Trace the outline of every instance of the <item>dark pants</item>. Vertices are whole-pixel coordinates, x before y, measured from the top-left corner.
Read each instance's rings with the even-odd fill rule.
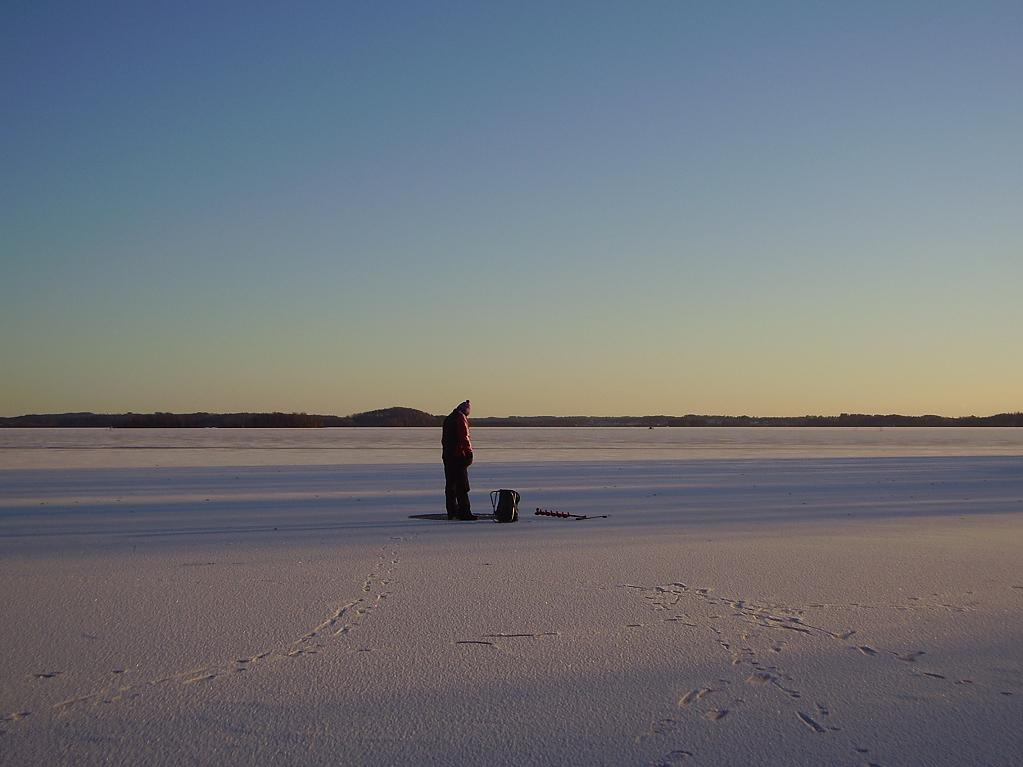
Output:
[[[468,464],[464,459],[456,458],[448,459],[444,459],[446,509],[449,516],[458,517],[468,516],[471,512],[469,498]]]

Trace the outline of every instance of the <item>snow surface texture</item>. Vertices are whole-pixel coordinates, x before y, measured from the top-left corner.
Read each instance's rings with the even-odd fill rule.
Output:
[[[845,455],[835,443],[815,457],[780,458],[768,446],[752,457],[656,459],[640,449],[577,450],[580,460],[498,460],[481,434],[472,478],[474,508],[489,511],[488,491],[507,486],[522,493],[519,525],[436,521],[412,516],[443,512],[440,461],[341,463],[306,445],[316,462],[238,466],[252,451],[221,449],[209,466],[172,465],[181,450],[119,448],[60,467],[43,434],[39,450],[4,449],[0,474],[0,648],[0,764],[721,765],[1017,765],[1023,761],[1023,456],[1003,448],[929,450],[922,455]],[[535,506],[610,517],[580,521],[531,516]]]

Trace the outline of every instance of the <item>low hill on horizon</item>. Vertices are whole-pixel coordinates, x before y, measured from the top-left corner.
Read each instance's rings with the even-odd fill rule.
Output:
[[[0,418],[0,428],[312,428],[335,427],[440,427],[444,417],[408,407],[391,407],[344,416],[297,413],[236,413],[218,414],[205,412],[177,414],[167,412],[110,414],[83,412],[56,414],[37,414]],[[766,417],[707,415],[595,416],[520,416],[472,418],[473,427],[835,427],[1023,427],[1023,412],[984,416],[947,417],[935,415],[920,416],[849,414],[834,416]]]

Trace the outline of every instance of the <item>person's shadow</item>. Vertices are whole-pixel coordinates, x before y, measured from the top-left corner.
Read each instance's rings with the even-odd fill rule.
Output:
[[[417,519],[433,521],[459,521],[457,520],[449,520],[449,519],[446,513],[433,513],[431,514],[414,514],[409,516],[410,519]],[[492,514],[475,514],[479,520],[494,520],[494,515]]]

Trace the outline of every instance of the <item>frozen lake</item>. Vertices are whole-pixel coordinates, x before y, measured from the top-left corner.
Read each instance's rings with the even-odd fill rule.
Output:
[[[993,428],[530,428],[475,428],[472,433],[478,464],[489,462],[607,461],[612,462],[662,460],[944,456],[1023,456],[1023,429]],[[410,464],[439,463],[439,429],[422,428],[233,429],[4,429],[0,430],[0,468],[100,468],[218,466]]]
[[[1023,429],[526,429],[474,429],[473,509],[487,513],[492,488],[521,491],[520,524],[448,522],[445,518],[438,429],[204,430],[0,429],[0,647],[0,765],[214,764],[505,765],[761,764],[1014,765],[1023,763],[1019,724],[1023,699]],[[532,515],[534,506],[593,516],[582,522]],[[584,711],[567,725],[551,711]]]

